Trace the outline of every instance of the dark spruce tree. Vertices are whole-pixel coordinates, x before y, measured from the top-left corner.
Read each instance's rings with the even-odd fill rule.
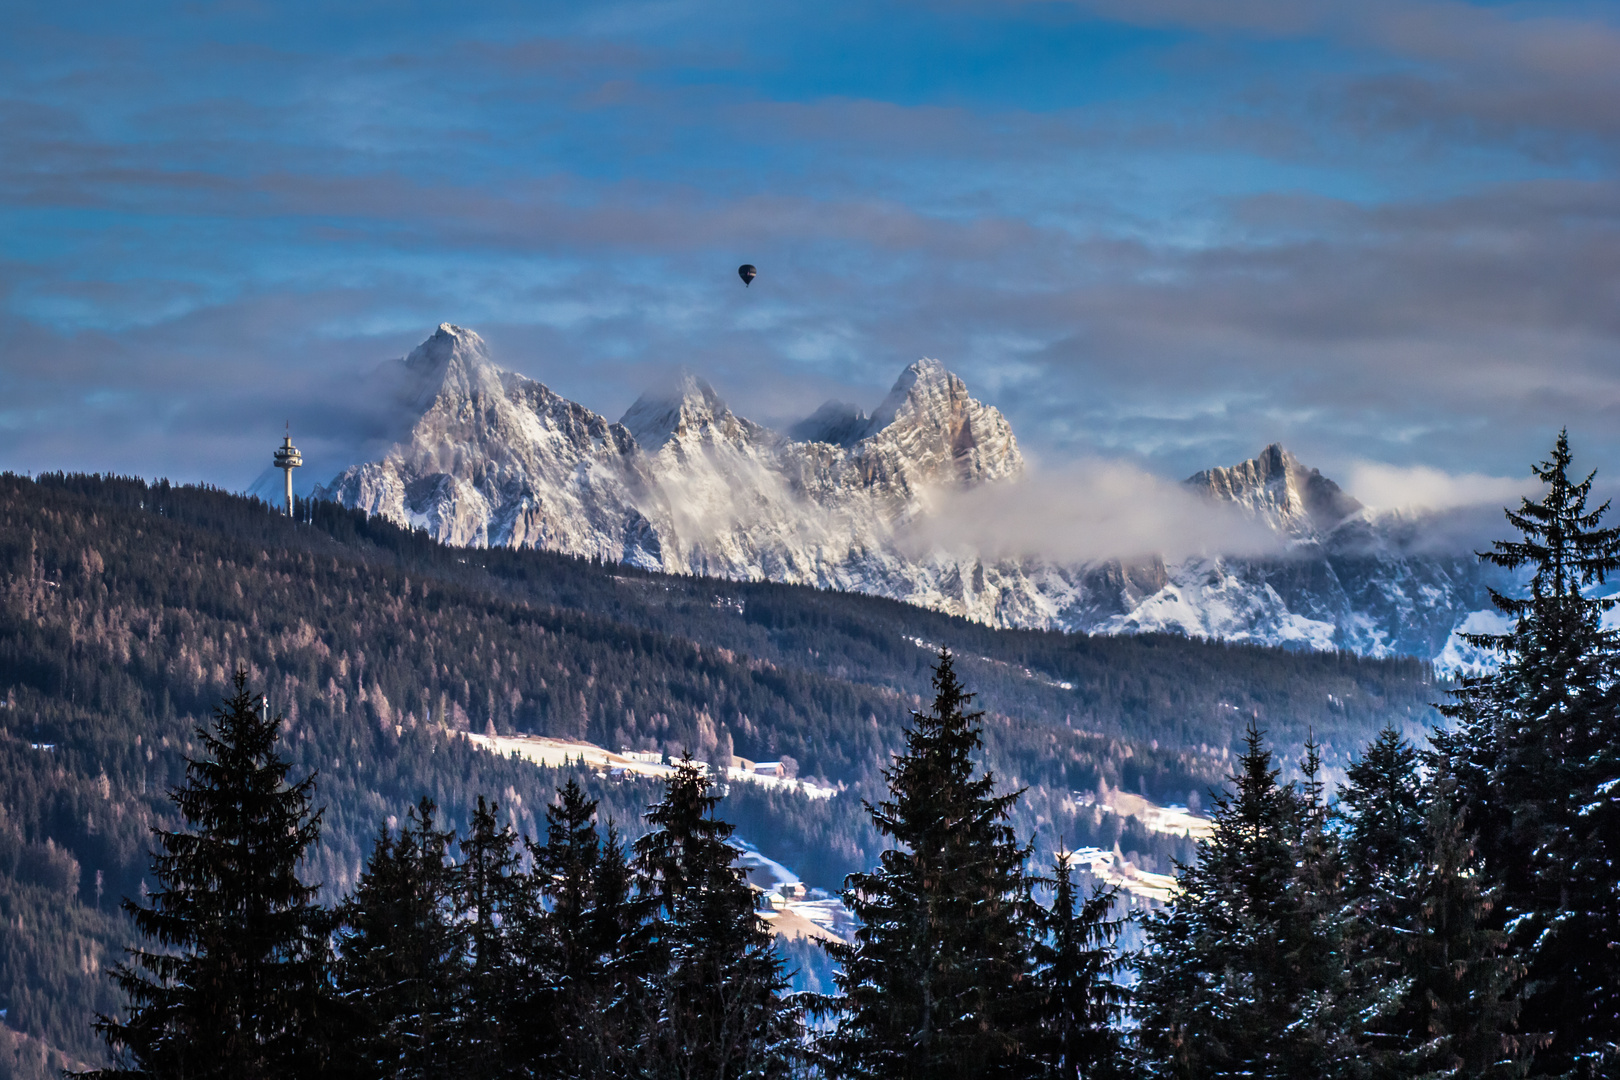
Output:
[[[1139,987],[1140,1041],[1154,1075],[1183,1078],[1244,1076],[1274,1078],[1354,1076],[1356,1021],[1367,1005],[1353,994],[1338,907],[1334,859],[1325,849],[1322,811],[1308,760],[1306,795],[1278,783],[1278,771],[1260,733],[1251,726],[1230,797],[1215,798],[1213,835],[1201,845],[1195,865],[1182,868],[1179,892],[1147,923],[1151,950],[1144,956]]]
[[[1358,980],[1354,960],[1365,948],[1366,925],[1346,910],[1344,862],[1336,836],[1330,829],[1330,809],[1326,796],[1318,744],[1311,735],[1305,744],[1298,795],[1299,816],[1289,900],[1282,911],[1285,935],[1293,950],[1285,955],[1285,969],[1294,979],[1300,1016],[1287,1051],[1306,1069],[1314,1069],[1317,1076],[1357,1076],[1361,1071],[1356,1061],[1357,1041],[1366,1025],[1376,1023],[1398,1003],[1398,988],[1387,980]]]
[[[1369,1055],[1393,1061],[1427,1041],[1426,1008],[1415,985],[1403,994],[1398,987],[1405,975],[1419,907],[1414,890],[1424,853],[1425,811],[1418,750],[1392,728],[1386,727],[1349,768],[1335,807],[1345,878],[1344,897],[1347,919],[1357,934],[1352,953],[1353,975],[1362,986],[1381,991],[1395,990],[1388,1008],[1366,1027],[1363,1044]]]
[[[454,918],[455,870],[448,857],[454,832],[436,828],[434,803],[424,797],[395,835],[382,828],[354,895],[340,909],[341,927],[338,936],[338,983],[353,1021],[349,1064],[354,1075],[381,1080],[419,1080],[466,1075],[457,1045],[457,1019],[467,975],[462,930]]]
[[[633,846],[641,893],[653,903],[651,951],[658,964],[656,982],[658,1017],[641,1066],[646,1075],[677,1078],[773,1077],[786,1075],[797,1053],[801,1026],[797,1009],[781,997],[789,985],[769,931],[756,910],[754,895],[737,863],[738,850],[727,843],[735,827],[713,816],[719,798],[705,772],[687,756],[667,782],[663,799],[648,810],[645,821],[653,828]]]
[[[465,1075],[491,1080],[519,1074],[518,1051],[507,1036],[514,1033],[514,1008],[520,986],[514,932],[529,894],[529,878],[522,871],[515,831],[499,824],[499,807],[479,795],[471,817],[467,835],[458,842],[462,857],[455,871],[456,921],[466,940],[466,984],[458,1008],[456,1038],[458,1063]]]
[[[1436,778],[1414,874],[1408,890],[1411,919],[1403,929],[1397,963],[1405,990],[1398,1016],[1407,1023],[1405,1052],[1396,1058],[1409,1075],[1508,1080],[1527,1074],[1537,1041],[1518,1036],[1516,982],[1523,970],[1506,948],[1507,935],[1495,925],[1495,891],[1483,883],[1473,846],[1460,811],[1456,810],[1452,780],[1443,774]]]
[[[641,909],[633,896],[625,854],[611,826],[604,841],[595,825],[597,805],[571,777],[547,810],[547,836],[544,844],[528,843],[543,903],[528,904],[518,919],[523,972],[528,981],[521,994],[527,1016],[511,1034],[539,1075],[566,1077],[598,1077],[631,1074],[635,1047],[647,1039],[653,1027]]]
[[[130,1003],[122,1020],[102,1016],[96,1025],[118,1064],[95,1075],[104,1077],[261,1079],[320,1075],[327,1069],[328,957],[325,913],[314,903],[318,887],[299,880],[298,867],[319,837],[321,813],[311,809],[314,777],[289,784],[289,764],[276,751],[281,717],[268,714],[238,671],[234,691],[215,711],[212,725],[196,729],[203,754],[186,762],[186,780],[169,794],[183,823],[178,830],[153,829],[159,850],[152,856],[152,874],[158,885],[144,903],[123,903],[151,947],[136,947],[111,975]]]
[[[1425,828],[1425,810],[1418,750],[1391,727],[1386,727],[1346,771],[1346,781],[1337,794],[1337,815],[1342,823],[1343,849],[1347,880],[1346,891],[1352,898],[1376,900],[1389,896],[1417,863]]]
[[[1070,852],[1059,852],[1053,866],[1051,909],[1036,909],[1042,933],[1033,950],[1039,996],[1038,1027],[1030,1048],[1043,1069],[1041,1075],[1059,1080],[1095,1080],[1133,1075],[1120,1027],[1131,1000],[1127,988],[1117,979],[1128,964],[1115,945],[1126,919],[1111,916],[1119,891],[1098,886],[1088,897],[1080,896],[1074,883]]]
[[[1513,942],[1527,965],[1521,1026],[1550,1037],[1534,1068],[1537,1074],[1611,1076],[1620,1066],[1620,807],[1620,709],[1616,683],[1620,636],[1602,626],[1602,617],[1617,601],[1587,595],[1620,568],[1620,529],[1602,527],[1609,504],[1589,508],[1593,475],[1574,482],[1567,436],[1560,432],[1550,458],[1532,470],[1547,485],[1544,496],[1505,513],[1521,539],[1497,542],[1482,558],[1504,569],[1530,572],[1527,597],[1492,596],[1495,604],[1514,624],[1505,634],[1471,636],[1473,644],[1496,649],[1502,661],[1494,674],[1468,680],[1444,710],[1457,724],[1435,742],[1457,784],[1458,797],[1486,872],[1498,888],[1500,925],[1513,927]]]
[[[836,1075],[940,1080],[1038,1075],[1033,1053],[1038,998],[1031,953],[1034,922],[1026,864],[1030,849],[1017,843],[1007,818],[1020,792],[997,795],[991,774],[976,775],[976,758],[982,746],[982,713],[967,711],[972,699],[955,676],[950,653],[942,651],[933,678],[935,697],[931,711],[914,713],[904,751],[884,774],[892,797],[868,809],[877,828],[896,843],[882,853],[876,871],[849,876],[843,897],[860,922],[853,944],[829,943],[829,951],[843,967],[834,977],[839,993],[830,1003],[840,1011],[836,1029],[824,1042],[828,1066]]]
[[[597,958],[592,976],[585,981],[586,995],[576,1002],[579,1012],[595,1007],[580,1026],[589,1041],[575,1074],[582,1076],[624,1076],[632,1049],[642,1044],[653,1027],[650,1005],[657,999],[651,991],[649,931],[644,914],[648,906],[634,891],[634,880],[625,848],[611,822],[593,873],[593,904],[588,921]]]

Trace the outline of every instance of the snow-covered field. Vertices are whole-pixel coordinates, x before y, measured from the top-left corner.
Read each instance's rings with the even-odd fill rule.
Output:
[[[1185,807],[1176,805],[1160,806],[1140,796],[1126,792],[1115,791],[1110,793],[1106,808],[1119,815],[1134,817],[1149,831],[1201,840],[1207,839],[1213,832],[1213,821],[1194,814]]]
[[[1150,831],[1202,841],[1213,835],[1214,823],[1209,819],[1195,814],[1181,805],[1160,806],[1136,794],[1119,791],[1109,791],[1104,794],[1077,793],[1076,803],[1093,806],[1105,812],[1134,818]],[[1129,896],[1158,903],[1166,903],[1176,888],[1174,876],[1146,871],[1129,862],[1122,853],[1094,848],[1082,848],[1072,852],[1075,867],[1086,872],[1100,883],[1118,887]]]
[[[1135,866],[1116,853],[1096,848],[1082,848],[1071,852],[1073,867],[1085,872],[1105,885],[1116,886],[1131,896],[1160,903],[1167,903],[1177,888],[1174,876],[1148,872]]]
[[[515,755],[539,765],[559,767],[572,762],[580,762],[595,771],[666,778],[675,771],[672,765],[640,759],[641,755],[612,752],[591,743],[538,736],[490,736],[467,733],[466,737],[476,745],[503,756]],[[812,799],[827,799],[836,794],[838,789],[797,779],[759,774],[747,768],[728,766],[725,771],[725,781],[749,783],[772,789],[790,791]]]

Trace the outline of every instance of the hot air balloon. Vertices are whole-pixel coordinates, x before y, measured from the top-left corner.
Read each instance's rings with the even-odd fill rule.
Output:
[[[756,268],[751,264],[744,264],[738,268],[738,273],[747,288],[757,275]]]

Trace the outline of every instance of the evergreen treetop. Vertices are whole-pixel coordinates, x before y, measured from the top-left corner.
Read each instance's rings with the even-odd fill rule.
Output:
[[[325,1064],[320,1026],[326,1020],[326,918],[315,902],[318,886],[301,881],[297,870],[320,835],[321,812],[311,810],[314,776],[289,784],[290,765],[276,749],[281,721],[248,687],[245,671],[234,675],[234,693],[215,709],[212,725],[197,728],[202,753],[186,762],[186,781],[169,794],[183,822],[177,830],[154,829],[153,875],[159,886],[142,902],[123,901],[138,930],[156,948],[131,948],[128,962],[111,973],[130,1003],[124,1020],[102,1016],[96,1026],[120,1064],[96,1074],[103,1077],[228,1077],[248,1080],[315,1073]]]
[[[1057,1080],[1094,1080],[1131,1075],[1131,1063],[1125,1047],[1122,1027],[1132,996],[1120,979],[1129,961],[1114,947],[1127,919],[1110,916],[1119,897],[1119,888],[1095,887],[1089,896],[1081,896],[1075,885],[1071,852],[1061,850],[1054,859],[1051,908],[1036,911],[1043,932],[1031,949],[1040,993],[1039,1030],[1031,1048],[1047,1075]]]
[[[1555,789],[1565,788],[1566,768],[1583,763],[1595,749],[1592,731],[1582,726],[1579,715],[1611,688],[1620,633],[1602,627],[1602,615],[1620,603],[1620,597],[1588,596],[1590,586],[1603,584],[1620,566],[1620,527],[1602,527],[1610,502],[1588,510],[1595,471],[1577,483],[1567,474],[1572,461],[1566,432],[1560,432],[1550,459],[1532,467],[1533,474],[1548,486],[1540,500],[1522,499],[1520,507],[1503,513],[1522,538],[1497,542],[1479,558],[1508,570],[1530,569],[1527,597],[1512,597],[1492,589],[1492,604],[1515,622],[1505,633],[1464,635],[1471,644],[1498,652],[1501,665],[1492,675],[1466,679],[1453,704],[1441,707],[1450,716],[1484,725],[1473,737],[1469,764],[1478,767],[1481,754],[1545,756],[1545,761],[1524,760],[1525,778],[1538,785],[1556,779]],[[1472,771],[1466,768],[1458,774],[1466,789]]]
[[[532,1061],[545,1062],[550,1075],[583,1076],[625,1074],[634,1055],[635,1032],[650,1029],[647,982],[652,973],[648,961],[644,923],[650,907],[632,897],[631,877],[622,845],[610,825],[605,841],[596,827],[597,801],[586,796],[576,779],[570,778],[546,808],[547,835],[543,845],[528,841],[540,898],[527,906],[520,927],[524,946],[525,1008],[531,1013],[515,1025]]]
[[[1615,803],[1620,784],[1620,634],[1603,628],[1602,617],[1618,600],[1587,595],[1620,569],[1620,529],[1601,525],[1610,504],[1588,509],[1594,473],[1577,482],[1568,475],[1572,459],[1566,433],[1560,432],[1550,458],[1532,469],[1547,488],[1539,500],[1524,499],[1507,517],[1522,539],[1498,542],[1482,558],[1510,570],[1530,570],[1526,597],[1492,596],[1497,608],[1515,621],[1504,634],[1471,636],[1472,643],[1497,649],[1501,662],[1497,672],[1467,680],[1443,712],[1458,723],[1434,739],[1437,752],[1457,784],[1457,801],[1477,839],[1478,855],[1500,898],[1493,917],[1513,932],[1513,945],[1527,967],[1521,1021],[1526,1030],[1553,1036],[1537,1059],[1537,1071],[1599,1075],[1620,1063],[1620,813]]]
[[[504,1042],[515,1033],[508,1017],[520,987],[515,960],[518,945],[514,940],[521,913],[530,896],[529,884],[518,853],[518,838],[510,826],[499,824],[499,806],[479,795],[470,818],[468,834],[459,841],[462,859],[455,869],[455,903],[457,922],[466,940],[467,986],[458,1017],[459,1066],[469,1075],[489,1080],[518,1073]]]
[[[976,757],[982,746],[982,713],[968,710],[972,697],[957,680],[950,652],[941,651],[935,672],[933,709],[914,713],[904,751],[884,773],[891,797],[868,809],[877,828],[896,843],[882,852],[877,870],[849,877],[843,898],[861,922],[853,945],[829,944],[829,951],[844,967],[835,977],[842,1017],[827,1045],[835,1071],[845,1075],[936,1078],[1020,1075],[1032,1068],[1030,1053],[1037,998],[1032,976],[1029,880],[1024,868],[1031,848],[1019,844],[1006,820],[1021,791],[997,795],[993,775],[976,773]]]
[[[704,888],[715,884],[702,876],[717,866],[733,867],[738,851],[727,843],[736,827],[713,814],[722,797],[688,751],[677,764],[665,787],[663,798],[644,814],[650,830],[634,843],[632,865],[638,875],[643,894],[656,902],[665,918],[675,917],[677,904],[693,888]],[[730,874],[734,879],[740,871],[733,869]]]
[[[1612,609],[1620,599],[1586,597],[1581,590],[1603,582],[1620,567],[1620,527],[1603,528],[1601,522],[1611,505],[1608,501],[1588,511],[1595,470],[1577,483],[1568,474],[1573,460],[1566,431],[1560,431],[1549,459],[1531,467],[1532,473],[1548,487],[1540,501],[1522,498],[1518,510],[1504,510],[1505,518],[1522,534],[1522,540],[1494,542],[1492,551],[1479,554],[1482,559],[1507,570],[1532,567],[1527,599],[1492,593],[1497,609],[1516,618],[1545,622],[1552,611],[1573,613],[1577,622],[1595,629],[1602,612]],[[1524,637],[1511,633],[1496,636],[1482,635],[1473,639],[1482,644],[1494,643],[1510,652],[1522,651]]]
[[[599,867],[604,854],[595,823],[597,803],[586,796],[575,779],[570,778],[559,792],[557,800],[546,807],[547,836],[544,845],[530,844],[530,852],[548,902],[543,918],[546,925],[542,937],[555,952],[544,960],[545,977],[565,981],[585,979],[618,937],[611,929],[606,936],[599,925]]]
[[[1385,1007],[1367,1023],[1360,1037],[1363,1051],[1376,1060],[1394,1061],[1429,1039],[1425,1019],[1428,1006],[1420,1001],[1410,973],[1412,935],[1418,920],[1415,879],[1425,852],[1425,805],[1417,749],[1392,728],[1386,728],[1351,765],[1338,792],[1334,812],[1345,882],[1346,925],[1353,935],[1345,951],[1355,983],[1383,995]]]
[[[1326,831],[1313,751],[1307,749],[1305,794],[1284,783],[1260,732],[1251,723],[1230,794],[1215,797],[1212,835],[1201,844],[1196,864],[1182,868],[1179,892],[1147,924],[1152,946],[1142,963],[1140,1039],[1156,1075],[1184,1078],[1242,1076],[1285,1078],[1346,1075],[1356,1060],[1353,1040],[1365,1013],[1378,1007],[1351,984],[1336,853]]]
[[[1423,837],[1425,817],[1418,750],[1392,727],[1386,727],[1347,770],[1345,783],[1337,792],[1338,816],[1343,823],[1344,858],[1352,894],[1365,898],[1400,878],[1415,861]]]
[[[361,1078],[416,1080],[455,1075],[462,1059],[455,1046],[468,973],[462,928],[455,921],[455,869],[448,858],[454,832],[436,828],[437,806],[425,797],[407,815],[396,835],[382,828],[356,890],[339,910],[337,981],[352,1018],[353,1030],[346,1048],[354,1073]]]
[[[756,910],[754,894],[737,862],[739,850],[727,843],[735,827],[713,816],[719,798],[706,774],[686,754],[666,783],[664,798],[645,815],[654,829],[635,843],[635,862],[643,894],[657,901],[653,922],[659,965],[657,1023],[642,1049],[642,1068],[659,1077],[779,1077],[786,1074],[801,1034],[797,1009],[781,997],[788,984],[771,935]]]

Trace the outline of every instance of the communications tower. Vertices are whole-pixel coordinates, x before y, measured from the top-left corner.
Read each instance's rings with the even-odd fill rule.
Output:
[[[286,512],[289,517],[293,515],[293,487],[292,470],[303,465],[301,454],[293,445],[290,438],[290,426],[282,445],[274,453],[274,467],[283,470],[285,477]]]

